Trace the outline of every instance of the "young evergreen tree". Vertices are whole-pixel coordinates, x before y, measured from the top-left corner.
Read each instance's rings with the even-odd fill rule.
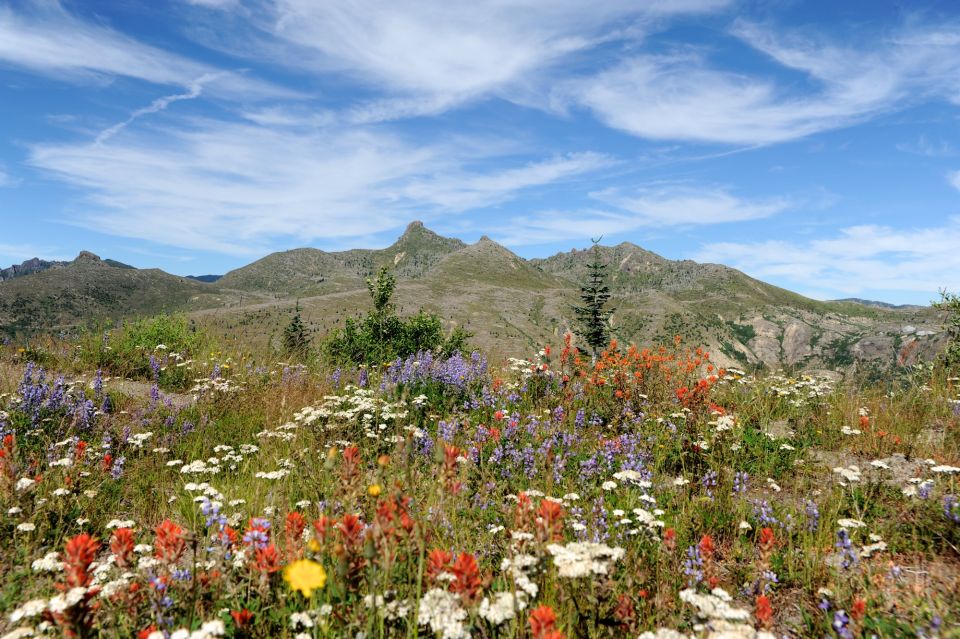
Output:
[[[299,303],[297,302],[294,316],[284,330],[283,337],[283,344],[285,353],[289,355],[295,355],[302,356],[306,354],[309,348],[309,339],[299,311]]]
[[[943,326],[947,339],[947,343],[940,357],[948,371],[960,371],[960,295],[940,290],[941,300],[932,306],[943,313]]]
[[[609,343],[609,326],[608,321],[614,309],[605,307],[611,296],[607,280],[606,265],[601,260],[598,240],[593,240],[593,258],[588,267],[588,282],[582,286],[580,295],[583,305],[574,307],[579,326],[577,332],[592,349],[594,357]]]

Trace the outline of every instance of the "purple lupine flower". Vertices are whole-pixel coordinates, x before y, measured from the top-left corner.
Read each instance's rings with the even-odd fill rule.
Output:
[[[848,532],[844,529],[840,529],[837,534],[837,540],[835,547],[839,550],[842,560],[841,565],[845,571],[858,562],[858,556],[852,545]]]
[[[838,610],[834,615],[832,626],[834,630],[841,639],[853,639],[853,635],[851,630],[849,627],[850,619],[844,610]]]
[[[753,503],[753,514],[762,527],[763,526],[779,525],[780,523],[774,515],[773,510],[769,503],[765,500],[755,500]]]
[[[103,400],[103,379],[102,370],[98,368],[95,374],[93,382],[94,399],[99,402]]]
[[[734,495],[743,495],[747,490],[748,486],[749,474],[744,471],[739,471],[735,473],[733,481],[733,491]]]
[[[955,495],[949,494],[944,496],[943,503],[943,510],[946,517],[955,523],[960,524],[960,499]]]
[[[805,507],[805,512],[807,519],[807,530],[812,532],[818,530],[820,518],[820,513],[816,503],[811,500],[807,500]]]
[[[361,368],[358,375],[358,386],[361,388],[366,388],[368,384],[369,378],[369,374],[366,368]]]
[[[440,420],[437,427],[438,436],[444,441],[452,444],[459,427],[458,423],[454,419],[448,422]]]
[[[114,460],[111,468],[110,472],[112,479],[117,480],[122,476],[124,464],[125,464],[125,456],[120,456]]]
[[[704,579],[703,566],[703,560],[698,545],[692,545],[687,548],[684,564],[684,573],[688,578],[688,587],[695,588]]]
[[[710,501],[714,501],[713,488],[717,487],[719,475],[716,471],[711,470],[706,472],[700,479],[700,483],[706,495]]]

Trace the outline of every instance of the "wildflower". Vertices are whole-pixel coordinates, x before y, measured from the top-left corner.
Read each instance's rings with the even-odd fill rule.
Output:
[[[292,590],[301,592],[307,598],[311,597],[314,590],[321,589],[325,586],[327,578],[326,572],[321,564],[308,559],[302,559],[289,564],[284,568],[283,577]]]
[[[66,573],[66,584],[71,587],[84,587],[90,584],[92,576],[88,571],[90,565],[95,559],[100,546],[98,541],[87,533],[82,533],[68,540],[65,547],[65,558],[64,565]]]
[[[600,575],[607,575],[611,565],[621,559],[625,553],[623,548],[610,547],[600,543],[582,542],[573,542],[563,546],[556,544],[547,545],[547,550],[554,558],[553,564],[558,567],[558,573],[560,577],[577,578],[587,576],[591,574]]]
[[[482,600],[478,608],[478,615],[489,622],[495,627],[515,617],[515,610],[521,610],[525,609],[527,605],[526,600],[522,591],[518,591],[516,594],[511,592],[502,592],[494,594],[492,600],[486,597]]]
[[[257,548],[255,552],[255,567],[261,572],[269,574],[279,571],[281,568],[281,559],[275,545],[272,543],[262,548]]]
[[[851,609],[850,615],[853,619],[858,621],[863,619],[866,613],[866,601],[860,597],[854,599]]]
[[[426,592],[420,601],[418,611],[418,618],[421,623],[429,626],[434,633],[439,635],[444,639],[465,639],[470,636],[463,624],[468,615],[466,610],[461,607],[457,596],[439,588],[435,588]]]
[[[552,639],[562,637],[555,628],[556,620],[556,614],[550,606],[542,605],[532,611],[528,619],[530,626],[533,639]]]
[[[156,540],[156,557],[161,560],[169,563],[173,563],[177,562],[185,549],[185,534],[182,528],[177,525],[167,518],[159,525],[155,528]]]
[[[135,544],[132,529],[124,527],[115,529],[111,537],[110,548],[115,557],[117,565],[121,567],[127,566],[130,557],[134,551]]]
[[[763,628],[770,628],[773,616],[773,610],[769,599],[765,594],[761,594],[756,598],[755,607],[755,616],[759,624]]]
[[[460,594],[465,604],[470,605],[478,598],[482,586],[482,582],[476,560],[473,554],[465,553],[460,553],[450,569],[455,578],[450,587],[451,591]]]
[[[769,527],[761,529],[759,537],[759,544],[761,551],[766,554],[772,550],[776,542],[775,535],[773,529]]]
[[[382,492],[382,488],[380,484],[370,484],[367,489],[368,494],[372,497],[378,497]]]
[[[252,612],[245,608],[238,610],[233,610],[230,612],[235,624],[238,628],[246,628],[252,621],[254,616]]]

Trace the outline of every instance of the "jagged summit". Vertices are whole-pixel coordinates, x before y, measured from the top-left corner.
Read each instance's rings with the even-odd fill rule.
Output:
[[[74,260],[75,263],[82,262],[99,263],[103,263],[100,257],[92,252],[84,250],[81,250],[77,257]]]

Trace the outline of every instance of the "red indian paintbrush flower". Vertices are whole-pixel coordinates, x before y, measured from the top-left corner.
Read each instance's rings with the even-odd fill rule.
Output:
[[[155,553],[158,559],[171,563],[177,562],[185,549],[185,537],[184,530],[169,519],[167,519],[155,528],[156,539],[155,544]]]
[[[537,511],[537,528],[543,541],[560,541],[563,537],[563,522],[564,512],[560,504],[550,500],[543,499]]]
[[[134,551],[135,545],[133,531],[129,528],[118,528],[113,532],[110,543],[110,551],[114,554],[116,563],[120,567],[127,567],[130,557]]]
[[[92,576],[89,572],[89,566],[93,562],[100,547],[99,542],[89,534],[83,532],[67,541],[65,548],[65,563],[66,583],[70,588],[79,587],[86,587],[90,583]]]
[[[556,620],[556,614],[550,606],[542,605],[532,611],[529,617],[529,622],[533,639],[562,639],[563,635],[555,628]]]
[[[450,569],[455,578],[450,587],[451,591],[460,594],[465,604],[469,606],[477,600],[480,594],[482,583],[477,562],[473,554],[460,552]]]
[[[762,594],[756,598],[755,607],[755,616],[759,624],[763,628],[769,628],[772,622],[773,616],[773,611],[771,603],[769,599],[766,595]]]

